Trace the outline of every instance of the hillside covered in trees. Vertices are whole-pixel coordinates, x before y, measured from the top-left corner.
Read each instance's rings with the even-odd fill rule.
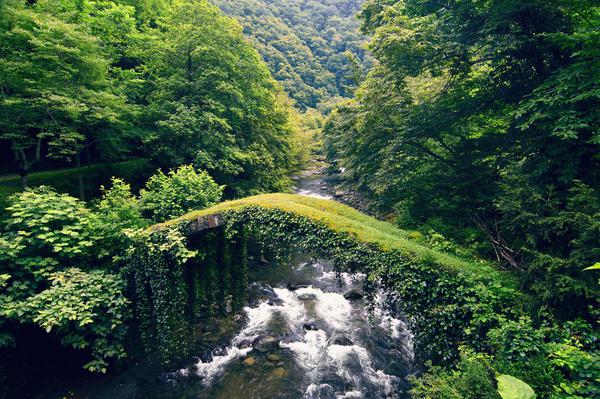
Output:
[[[0,398],[245,399],[584,399],[600,397],[600,6],[593,0],[0,0]]]
[[[289,185],[289,172],[295,165],[295,133],[289,121],[291,109],[285,96],[255,49],[243,38],[241,26],[206,2],[158,1],[141,2],[65,1],[44,1],[26,2],[9,0],[3,2],[0,18],[0,140],[7,169],[20,173],[23,185],[27,185],[27,176],[33,167],[120,161],[138,157],[149,158],[155,167],[173,167],[183,164],[191,164],[209,171],[220,183],[228,185],[230,195],[282,189]]]
[[[370,66],[372,61],[365,50],[366,38],[359,31],[359,22],[356,15],[363,1],[356,0],[287,1],[267,0],[211,0],[227,14],[236,17],[244,25],[244,32],[253,42],[267,63],[275,79],[281,82],[289,95],[300,109],[314,108],[321,103],[326,103],[335,98],[351,96],[356,82]]]

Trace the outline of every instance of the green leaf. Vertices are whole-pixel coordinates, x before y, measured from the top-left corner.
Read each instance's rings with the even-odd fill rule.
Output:
[[[600,270],[600,262],[597,262],[596,264],[587,268],[583,269],[583,271],[596,270]]]
[[[536,395],[532,388],[524,382],[512,376],[508,375],[501,375],[497,377],[498,385],[498,391],[502,399],[535,399]]]

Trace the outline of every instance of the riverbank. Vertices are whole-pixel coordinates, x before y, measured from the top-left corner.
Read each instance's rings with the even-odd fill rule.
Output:
[[[308,167],[300,174],[293,178],[295,182],[294,191],[296,194],[305,195],[317,198],[330,199],[350,206],[368,215],[383,219],[382,215],[378,214],[366,197],[357,191],[345,187],[340,177],[340,172],[333,169],[329,163],[322,157],[316,157],[310,161]]]

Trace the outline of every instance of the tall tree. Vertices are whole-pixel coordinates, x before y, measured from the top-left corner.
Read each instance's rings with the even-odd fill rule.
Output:
[[[453,2],[375,0],[367,1],[361,14],[364,32],[374,35],[370,47],[379,62],[357,92],[357,100],[339,108],[326,127],[329,156],[346,169],[345,177],[370,193],[384,209],[394,209],[404,223],[430,223],[439,227],[478,228],[478,235],[489,242],[490,253],[506,266],[521,273],[546,301],[579,313],[592,298],[590,281],[579,272],[598,255],[594,245],[581,245],[599,234],[592,209],[600,192],[599,125],[598,32],[599,8],[590,1],[539,0],[482,2],[463,0]],[[587,203],[575,210],[574,203]]]
[[[148,137],[146,144],[152,154],[164,167],[193,162],[196,167],[209,171],[219,182],[228,185],[229,194],[247,194],[267,190],[283,189],[289,182],[286,177],[292,160],[290,142],[292,131],[288,121],[289,105],[285,102],[281,89],[272,78],[266,66],[256,51],[243,37],[241,26],[206,1],[177,1],[173,6],[162,27],[164,33],[157,37],[153,51],[148,55],[147,68],[152,86],[147,115],[149,120],[155,122],[156,132]]]
[[[33,165],[44,157],[63,159],[73,159],[92,141],[109,142],[121,133],[125,115],[129,112],[124,96],[113,87],[109,74],[110,61],[98,40],[75,23],[66,22],[45,11],[42,4],[28,5],[24,2],[12,1],[3,4],[0,19],[0,138],[10,144],[20,171],[23,186],[27,186],[27,176]]]

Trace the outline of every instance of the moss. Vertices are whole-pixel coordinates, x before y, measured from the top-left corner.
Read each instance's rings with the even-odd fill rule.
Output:
[[[346,205],[333,201],[292,194],[277,193],[254,196],[222,203],[210,208],[191,212],[179,218],[151,227],[156,229],[205,216],[257,206],[268,209],[276,209],[292,213],[324,224],[334,232],[345,233],[362,242],[376,245],[385,251],[397,250],[405,256],[417,260],[426,260],[446,268],[460,274],[466,274],[472,279],[501,282],[508,287],[516,287],[516,279],[509,274],[495,269],[493,264],[479,260],[464,259],[435,250],[412,240],[411,232],[401,229],[390,223],[381,221],[360,212]]]

